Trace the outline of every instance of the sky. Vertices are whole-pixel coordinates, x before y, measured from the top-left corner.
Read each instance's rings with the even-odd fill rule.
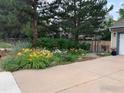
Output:
[[[110,12],[110,15],[113,16],[113,17],[116,21],[119,17],[119,16],[118,12],[121,7],[122,4],[124,4],[124,0],[108,0],[108,6],[114,5],[114,9]],[[50,1],[54,1],[52,0],[47,0]]]
[[[110,16],[111,14],[116,21],[119,17],[119,16],[118,12],[122,5],[123,3],[124,5],[124,0],[108,0],[108,6],[112,5],[110,4],[114,5],[114,9],[110,12]]]

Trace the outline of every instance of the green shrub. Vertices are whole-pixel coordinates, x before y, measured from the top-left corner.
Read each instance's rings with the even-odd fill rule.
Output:
[[[48,49],[54,49],[52,48],[57,46],[56,45],[57,41],[49,38],[41,38],[43,39],[38,39],[38,41],[36,43],[36,47],[44,47]]]
[[[74,48],[79,49],[80,48],[86,50],[90,50],[90,44],[86,43],[83,43],[81,44],[72,40],[66,39],[59,39],[45,38],[42,38],[38,39],[38,40],[36,44],[36,47],[41,47],[52,50],[56,48],[61,49],[69,49]]]
[[[54,65],[60,64],[64,64],[76,61],[78,59],[79,55],[69,53],[63,54],[55,53],[57,54],[54,54],[52,62],[54,62]]]
[[[79,55],[69,53],[63,56],[63,62],[72,62],[76,61],[79,57]]]
[[[54,53],[53,58],[52,56],[52,61],[53,65],[57,65],[62,63],[63,61],[63,57],[61,53]]]
[[[82,49],[73,49],[75,48],[71,49],[65,52],[58,53],[54,53],[53,60],[54,64],[56,61],[56,64],[63,64],[73,62],[75,62],[79,57],[84,56],[87,54],[87,51],[86,51]]]
[[[17,59],[12,58],[14,57],[10,57],[5,60],[4,61],[2,64],[2,69],[3,69],[7,71],[15,71],[19,70],[19,59],[15,58]]]
[[[71,40],[65,39],[57,39],[58,48],[61,49],[65,49],[76,48],[77,44],[77,42]]]
[[[82,49],[90,51],[88,50],[90,50],[90,46],[92,46],[88,43],[81,43],[79,47]]]

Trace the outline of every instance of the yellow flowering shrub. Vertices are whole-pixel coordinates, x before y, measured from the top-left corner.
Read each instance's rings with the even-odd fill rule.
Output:
[[[39,69],[42,68],[40,69],[48,67],[51,63],[51,60],[53,56],[53,53],[47,50],[43,49],[42,50],[40,49],[33,49],[26,48],[22,49],[18,52],[17,53],[15,59],[17,59],[17,61],[19,61],[21,68],[28,69]]]

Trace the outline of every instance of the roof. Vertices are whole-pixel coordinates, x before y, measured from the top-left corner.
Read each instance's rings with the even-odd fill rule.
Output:
[[[120,28],[124,27],[124,19],[122,19],[118,21],[111,27],[109,28],[111,29],[116,28]]]

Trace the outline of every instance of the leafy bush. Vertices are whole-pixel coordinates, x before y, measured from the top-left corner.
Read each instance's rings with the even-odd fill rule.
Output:
[[[22,49],[22,50],[18,52],[15,56],[8,59],[3,63],[3,69],[11,71],[14,71],[22,69],[42,69],[48,67],[51,63],[51,59],[53,55],[50,51],[46,50],[40,50],[36,49],[38,50],[32,49]]]
[[[48,38],[41,38],[43,39],[38,39],[37,44],[36,42],[36,47],[44,47],[51,50],[55,47],[57,47],[57,40],[52,39]]]
[[[88,43],[84,43],[86,42],[83,43],[79,45],[81,46],[78,46],[82,49],[90,51],[88,50],[90,50],[90,46],[92,46]]]
[[[63,56],[63,62],[72,62],[76,61],[79,57],[78,55],[69,53]]]
[[[15,71],[19,70],[19,59],[16,58],[15,60],[14,57],[10,57],[5,60],[4,61],[2,64],[2,69],[6,70],[7,71]]]
[[[41,38],[39,39],[38,40],[36,46],[37,47],[44,47],[48,49],[53,50],[54,48],[63,49],[69,49],[74,48],[79,49],[80,48],[86,50],[90,50],[90,44],[86,43],[83,43],[81,44],[72,40],[66,39],[59,39],[45,38]]]
[[[56,42],[57,40],[57,45],[59,49],[65,49],[76,48],[77,46],[77,42],[71,40],[65,39],[57,39]]]
[[[82,49],[73,49],[75,48],[68,50],[69,51],[57,52],[59,53],[56,52],[54,53],[53,58],[53,62],[57,64],[63,64],[73,62],[75,62],[79,57],[84,56],[88,53],[84,50]]]

